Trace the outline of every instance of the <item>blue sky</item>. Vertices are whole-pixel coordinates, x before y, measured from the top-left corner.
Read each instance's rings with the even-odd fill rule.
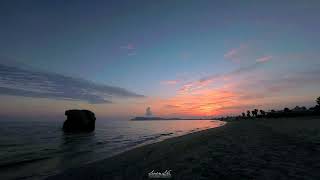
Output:
[[[27,68],[27,74],[40,71],[41,77],[51,77],[56,74],[73,79],[81,78],[84,82],[80,88],[92,97],[97,91],[96,86],[104,86],[121,89],[134,96],[130,97],[116,94],[104,89],[98,96],[104,96],[108,108],[114,109],[116,114],[119,107],[113,103],[123,104],[128,116],[135,114],[143,114],[144,109],[150,105],[159,115],[184,115],[188,107],[180,100],[181,90],[191,86],[197,86],[183,96],[186,101],[192,101],[192,92],[195,88],[202,97],[212,101],[219,100],[210,98],[217,90],[232,91],[235,97],[222,107],[215,106],[205,107],[209,110],[202,111],[203,103],[194,101],[194,113],[189,115],[231,114],[240,112],[244,108],[235,108],[231,111],[225,111],[236,106],[249,107],[255,104],[264,108],[280,107],[286,103],[290,105],[295,103],[311,105],[319,89],[317,76],[319,71],[320,30],[319,17],[320,3],[316,1],[181,1],[31,1],[1,1],[0,6],[0,57],[3,65],[14,64],[15,68]],[[24,83],[33,87],[32,92],[15,93],[22,85],[14,69],[10,80],[3,78],[0,88],[8,88],[8,84],[16,84],[16,87],[1,91],[3,98],[13,99],[15,104],[9,105],[2,104],[7,112],[0,113],[17,112],[11,107],[24,107],[23,101],[42,102],[45,97],[48,103],[59,104],[72,108],[72,100],[81,101],[82,107],[90,108],[107,117],[117,115],[102,112],[102,105],[94,105],[92,99],[71,96],[66,80],[50,82],[55,84],[53,91],[64,91],[63,95],[57,93],[40,95],[33,91],[40,85],[31,80]],[[303,77],[305,81],[295,83],[303,86],[302,90],[291,83],[287,88],[279,87],[276,94],[271,94],[262,100],[258,98],[253,102],[240,103],[238,92],[228,86],[253,76],[255,87],[265,87],[246,90],[253,94],[263,94],[274,85],[277,80],[289,81],[298,80],[296,76]],[[233,80],[217,80],[216,76],[225,77],[226,75]],[[95,84],[94,88],[86,88],[86,81]],[[242,68],[246,68],[247,73],[233,73]],[[202,79],[215,76],[201,85]],[[40,82],[42,88],[54,87]],[[280,97],[273,105],[269,99]],[[168,110],[164,107],[180,107],[175,110]],[[3,76],[10,68],[3,67]],[[260,66],[251,71],[251,67],[256,67],[255,62]],[[309,76],[305,76],[306,72],[314,72]],[[34,109],[27,113],[38,112]]]

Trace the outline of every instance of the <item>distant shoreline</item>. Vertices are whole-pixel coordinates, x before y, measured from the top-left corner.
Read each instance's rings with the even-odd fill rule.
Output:
[[[217,119],[209,118],[169,118],[153,117],[136,117],[129,120],[134,121],[147,121],[162,120],[215,120]]]

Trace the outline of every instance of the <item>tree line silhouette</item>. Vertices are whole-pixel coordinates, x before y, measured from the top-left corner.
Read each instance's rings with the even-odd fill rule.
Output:
[[[287,107],[282,110],[273,110],[273,109],[267,112],[267,111],[256,109],[251,110],[253,111],[247,110],[246,112],[242,112],[241,115],[234,117],[228,117],[214,118],[217,119],[224,120],[232,118],[235,119],[239,119],[258,118],[272,118],[291,117],[309,116],[313,116],[320,115],[320,98],[319,96],[316,100],[317,105],[313,107],[310,107],[309,109],[303,106],[302,107],[298,106],[292,109],[287,108]]]

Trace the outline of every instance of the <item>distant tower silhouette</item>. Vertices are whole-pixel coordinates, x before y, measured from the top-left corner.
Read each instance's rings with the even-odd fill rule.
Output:
[[[145,115],[148,116],[152,116],[152,112],[150,107],[149,106],[146,110],[146,111]]]

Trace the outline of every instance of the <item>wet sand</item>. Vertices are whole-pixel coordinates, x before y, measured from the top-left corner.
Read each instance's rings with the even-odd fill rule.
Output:
[[[210,129],[174,138],[168,139],[162,142],[148,145],[131,150],[113,157],[77,168],[65,171],[60,174],[47,178],[49,179],[63,179],[67,180],[96,179],[110,180],[115,179],[149,179],[147,174],[153,170],[156,172],[163,172],[166,170],[171,170],[172,179],[272,179],[320,179],[320,117],[302,117],[304,118],[254,119],[242,120],[228,123],[222,127]]]

